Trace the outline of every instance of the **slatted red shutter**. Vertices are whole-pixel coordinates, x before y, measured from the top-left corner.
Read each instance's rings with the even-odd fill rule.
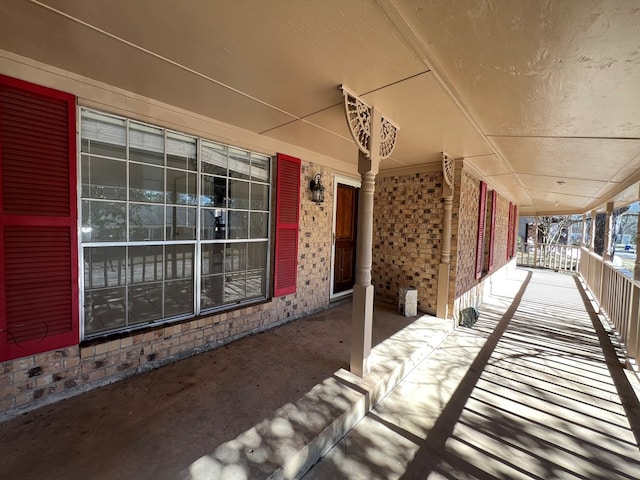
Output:
[[[277,163],[276,210],[275,253],[274,278],[274,296],[278,297],[296,292],[297,280],[298,246],[298,236],[300,201],[300,175],[301,163],[300,159],[278,153]]]
[[[73,345],[79,343],[76,180],[75,96],[0,75],[0,361]]]
[[[518,234],[517,236],[518,224],[518,209],[515,204],[513,207],[513,213],[512,236],[512,253],[511,258],[515,257],[517,253],[517,242]]]
[[[507,259],[511,259],[513,255],[513,236],[514,232],[513,225],[513,205],[510,201],[509,206],[508,231],[507,234]]]
[[[482,273],[484,254],[485,223],[486,219],[486,196],[487,186],[485,182],[480,182],[479,208],[478,219],[478,233],[477,237],[476,260],[475,276],[477,280],[481,277]]]
[[[494,189],[491,193],[491,212],[489,234],[488,264],[488,270],[492,271],[494,267],[495,255],[494,256],[495,239],[496,223],[497,201],[497,193]]]
[[[512,259],[515,254],[515,248],[516,228],[516,207],[513,203],[509,202],[509,232],[507,236],[507,259]]]

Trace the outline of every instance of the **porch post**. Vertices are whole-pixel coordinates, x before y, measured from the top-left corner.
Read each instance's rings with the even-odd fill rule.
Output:
[[[380,111],[364,102],[345,87],[341,86],[344,95],[346,119],[353,138],[359,148],[358,169],[362,179],[358,207],[358,231],[356,253],[356,280],[353,290],[352,313],[352,330],[350,368],[354,374],[364,377],[370,371],[369,358],[371,351],[374,296],[374,287],[371,283],[375,178],[379,170],[380,161],[391,155],[396,142],[398,127],[382,115]]]
[[[443,152],[443,173],[445,181],[443,185],[443,200],[444,204],[443,219],[442,245],[441,252],[441,261],[439,265],[438,276],[437,303],[436,316],[440,318],[447,318],[448,314],[449,287],[450,275],[451,251],[451,235],[452,221],[453,199],[453,189],[455,173],[455,162]]]
[[[582,213],[582,233],[580,245],[582,247],[586,246],[586,242],[587,222],[587,217],[586,213]]]
[[[591,210],[591,214],[590,215],[591,219],[590,228],[589,249],[590,253],[595,251],[595,241],[596,221],[597,211],[595,210]]]
[[[613,206],[614,206],[613,202],[608,202],[606,205],[606,213],[605,232],[603,258],[604,261],[611,261],[612,232],[613,227],[611,220],[612,220]]]
[[[358,236],[356,266],[356,282],[353,288],[352,315],[352,330],[350,370],[360,376],[365,376],[370,370],[369,359],[371,350],[374,292],[374,287],[371,283],[372,249],[373,241],[373,216],[375,181],[375,176],[378,172],[379,162],[367,158],[360,152],[359,157],[359,170],[362,180],[359,201],[358,224]]]
[[[538,267],[537,262],[538,240],[538,230],[539,218],[536,214],[534,222],[534,258],[533,263],[534,267]]]

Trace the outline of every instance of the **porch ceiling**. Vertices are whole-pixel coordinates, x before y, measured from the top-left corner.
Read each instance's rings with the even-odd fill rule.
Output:
[[[553,0],[536,2],[513,0],[431,0],[325,0],[319,1],[189,0],[109,0],[0,0],[0,49],[37,60],[148,97],[343,160],[356,162],[357,150],[346,127],[339,84],[345,84],[401,126],[396,150],[380,169],[410,168],[439,160],[442,150],[465,161],[502,193],[519,204],[522,214],[584,212],[612,199],[625,203],[638,198],[636,183],[640,178],[640,13],[636,0]]]

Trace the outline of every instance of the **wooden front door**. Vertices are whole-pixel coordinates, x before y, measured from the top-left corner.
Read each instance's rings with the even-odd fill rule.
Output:
[[[337,188],[336,203],[335,250],[334,275],[334,285],[333,294],[338,293],[343,291],[352,289],[355,282],[356,240],[356,233],[359,189],[355,187],[338,183]]]

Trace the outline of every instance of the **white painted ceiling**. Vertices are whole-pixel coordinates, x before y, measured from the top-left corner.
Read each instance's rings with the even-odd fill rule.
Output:
[[[358,152],[347,128],[339,85],[346,85],[401,127],[396,148],[380,169],[413,168],[440,160],[440,151],[460,159],[502,193],[519,204],[522,214],[583,213],[614,199],[619,203],[637,200],[640,175],[640,2],[636,0],[268,0],[0,0],[0,49],[27,57],[237,126],[355,164]]]

